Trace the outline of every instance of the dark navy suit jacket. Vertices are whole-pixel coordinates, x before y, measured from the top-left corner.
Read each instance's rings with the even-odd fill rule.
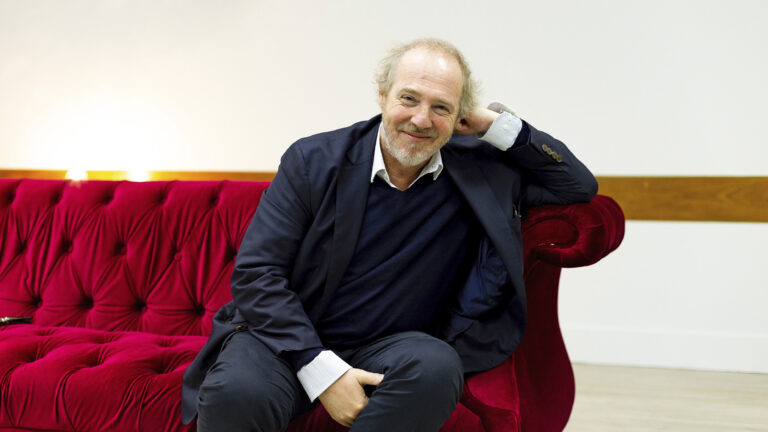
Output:
[[[232,277],[232,300],[217,313],[209,341],[184,374],[182,414],[186,424],[195,416],[198,388],[224,341],[236,328],[249,331],[276,353],[322,346],[313,326],[338,286],[354,252],[367,200],[374,151],[381,115],[346,128],[301,139],[284,153],[276,176],[264,194],[241,244]],[[454,136],[441,150],[445,170],[476,215],[485,232],[474,268],[460,273],[466,276],[440,323],[438,336],[452,344],[461,357],[466,372],[474,372],[491,368],[503,362],[520,343],[525,328],[526,312],[520,220],[521,208],[545,204],[565,204],[590,201],[596,192],[597,184],[591,172],[559,141],[525,123],[512,149],[502,151],[474,137]]]

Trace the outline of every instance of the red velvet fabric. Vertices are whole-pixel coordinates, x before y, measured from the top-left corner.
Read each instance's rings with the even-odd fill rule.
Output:
[[[0,327],[0,430],[107,431],[160,431],[195,430],[180,423],[180,390],[182,373],[206,340],[213,313],[230,298],[229,279],[237,249],[267,182],[83,182],[0,179],[0,316],[33,315],[33,323]],[[617,247],[623,236],[623,214],[611,199],[598,196],[591,204],[533,209],[524,220],[526,275],[529,299],[529,324],[523,344],[510,359],[498,367],[467,379],[462,400],[442,431],[560,431],[567,421],[573,401],[573,376],[557,322],[557,292],[560,268],[592,264]],[[320,406],[290,424],[290,431],[341,431]]]
[[[183,372],[206,340],[200,336],[169,336],[140,332],[109,332],[73,327],[54,327],[31,325],[13,325],[0,332],[0,372],[2,376],[2,409],[0,413],[0,427],[19,426],[46,430],[79,431],[136,431],[140,430],[177,431],[194,429],[182,426],[176,413],[180,412],[180,383]]]

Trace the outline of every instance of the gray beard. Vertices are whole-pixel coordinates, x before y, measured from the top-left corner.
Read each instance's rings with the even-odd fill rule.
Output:
[[[421,153],[411,154],[405,149],[398,148],[397,146],[391,144],[390,138],[388,135],[387,127],[383,127],[382,130],[384,139],[383,146],[389,154],[405,167],[415,167],[423,164],[433,156],[436,151],[425,155]],[[410,145],[412,149],[417,146]]]

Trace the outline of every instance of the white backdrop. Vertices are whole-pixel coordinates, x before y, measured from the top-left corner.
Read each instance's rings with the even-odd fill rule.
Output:
[[[371,73],[379,57],[395,42],[423,36],[446,37],[463,50],[484,87],[483,101],[502,100],[534,125],[564,140],[597,175],[767,175],[768,61],[768,2],[760,1],[485,1],[281,1],[28,1],[0,0],[0,169],[24,168],[122,170],[274,171],[285,148],[297,138],[368,118],[377,112]],[[573,358],[583,361],[768,372],[768,323],[764,310],[768,297],[762,245],[768,243],[768,224],[629,223],[625,244],[612,256],[592,268],[567,271],[563,279],[562,322]]]

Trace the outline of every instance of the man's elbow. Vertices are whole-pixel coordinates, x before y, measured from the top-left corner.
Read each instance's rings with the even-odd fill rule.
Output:
[[[599,186],[597,181],[594,176],[590,175],[588,180],[585,184],[584,189],[585,197],[584,202],[588,202],[592,200],[598,192]]]
[[[598,184],[596,179],[591,175],[584,177],[584,179],[580,181],[579,187],[570,194],[569,200],[574,203],[583,203],[590,202],[594,198],[598,191]]]

